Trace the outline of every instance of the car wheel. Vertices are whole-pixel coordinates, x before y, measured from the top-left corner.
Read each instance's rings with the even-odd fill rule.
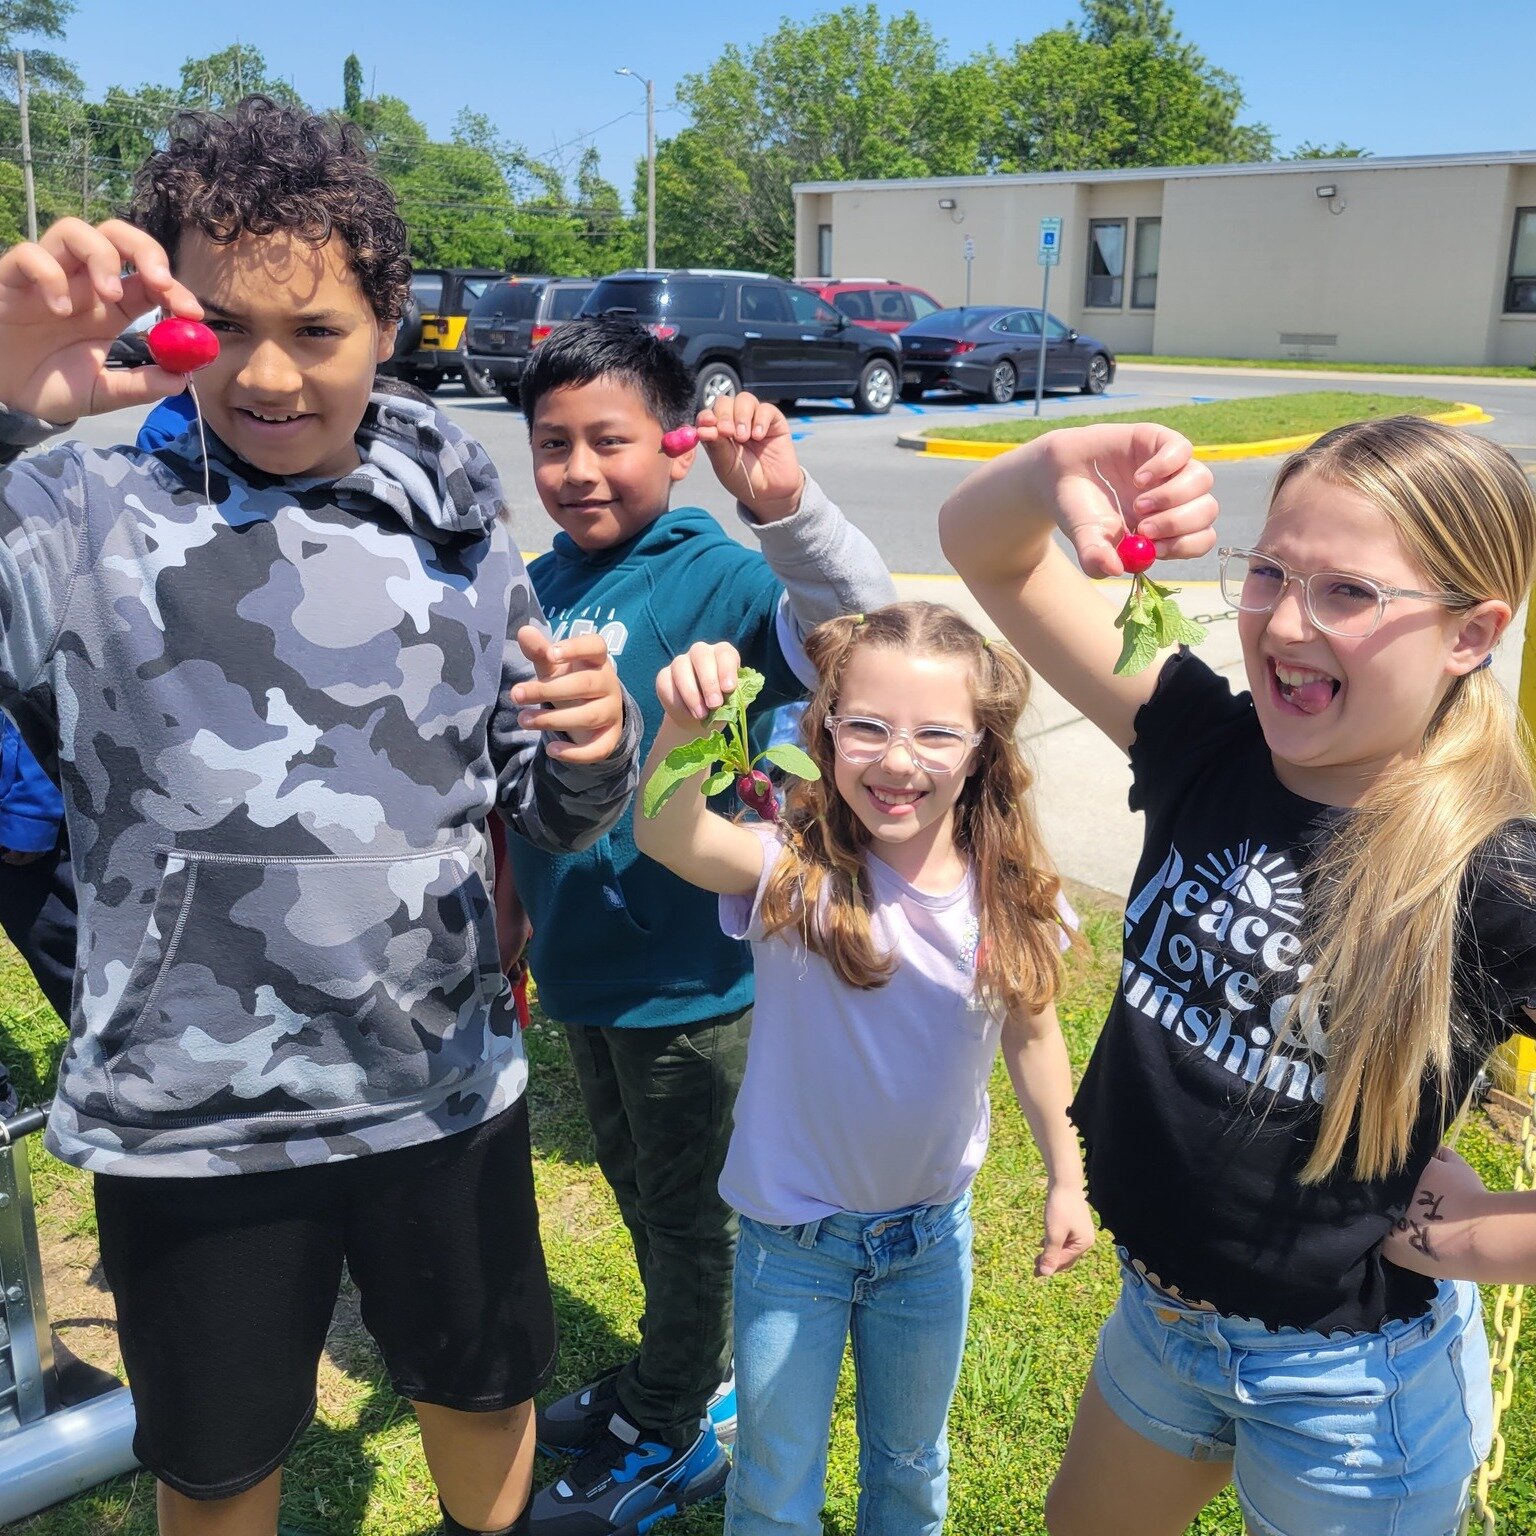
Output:
[[[1083,394],[1096,395],[1102,394],[1107,387],[1110,379],[1110,361],[1102,354],[1095,354],[1089,361],[1081,390]]]
[[[464,387],[467,393],[478,398],[488,398],[500,393],[500,387],[486,366],[477,366],[466,356],[462,369]]]
[[[926,389],[920,384],[903,384],[900,393],[901,401],[911,403],[919,402],[923,397]]]
[[[863,414],[883,414],[888,413],[897,395],[898,381],[894,366],[885,358],[876,358],[868,363],[863,370],[853,398],[856,409]]]
[[[1002,404],[1011,402],[1016,395],[1018,383],[1017,372],[1012,362],[1003,359],[994,367],[989,384],[989,396],[994,403]]]
[[[741,391],[741,379],[734,369],[722,362],[709,362],[702,367],[697,375],[696,388],[697,402],[700,408],[709,408],[717,397],[734,395]]]

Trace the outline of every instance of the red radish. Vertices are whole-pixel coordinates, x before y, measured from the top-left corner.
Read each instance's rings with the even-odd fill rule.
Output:
[[[219,352],[219,342],[215,332],[200,322],[179,318],[169,318],[159,321],[147,334],[147,345],[156,363],[169,372],[181,375],[188,375],[214,362]]]
[[[690,424],[685,424],[665,433],[661,440],[663,453],[672,458],[678,458],[691,451],[698,446],[699,436],[696,427]]]
[[[1125,570],[1132,574],[1138,574],[1147,570],[1156,560],[1156,551],[1153,542],[1144,536],[1132,533],[1122,538],[1117,545],[1117,554]]]
[[[739,799],[765,821],[776,822],[779,818],[780,808],[778,798],[772,782],[765,773],[756,768],[738,777],[735,787]]]

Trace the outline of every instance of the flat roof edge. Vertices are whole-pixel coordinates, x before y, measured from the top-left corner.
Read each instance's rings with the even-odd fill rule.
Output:
[[[982,185],[1015,186],[1182,179],[1199,177],[1358,172],[1536,164],[1536,150],[1508,150],[1440,155],[1376,157],[1123,168],[1069,172],[1007,173],[936,177],[800,182],[792,184],[792,195],[881,190],[926,190],[972,188]]]

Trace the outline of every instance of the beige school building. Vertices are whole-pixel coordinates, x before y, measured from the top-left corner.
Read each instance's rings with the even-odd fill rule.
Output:
[[[795,185],[797,276],[893,278],[925,288],[947,306],[966,299],[965,241],[971,241],[971,300],[976,304],[1039,305],[1043,270],[1037,263],[1041,219],[1061,218],[1061,261],[1051,272],[1050,309],[1060,318],[1123,353],[1453,364],[1530,364],[1536,356],[1536,151],[1437,156]]]

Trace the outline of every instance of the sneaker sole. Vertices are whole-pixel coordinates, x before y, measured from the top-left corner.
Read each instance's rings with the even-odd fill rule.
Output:
[[[724,1490],[729,1473],[729,1461],[722,1456],[721,1462],[696,1478],[676,1497],[660,1508],[652,1510],[638,1520],[613,1529],[609,1536],[646,1536],[660,1521],[679,1514],[685,1509],[720,1496]]]

